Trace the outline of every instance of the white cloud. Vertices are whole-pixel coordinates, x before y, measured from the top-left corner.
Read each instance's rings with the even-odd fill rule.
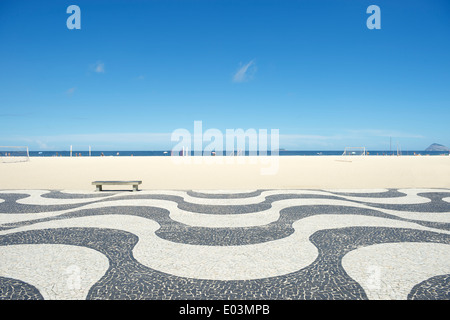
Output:
[[[239,70],[234,74],[233,78],[233,82],[238,82],[236,83],[244,82],[248,81],[252,79],[256,71],[256,66],[253,59],[251,61],[239,68]]]

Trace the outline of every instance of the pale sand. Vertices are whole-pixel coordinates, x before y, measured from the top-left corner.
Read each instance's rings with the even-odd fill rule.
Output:
[[[236,189],[240,190],[269,189],[360,189],[383,188],[450,188],[450,156],[355,156],[351,157],[335,156],[284,156],[282,157],[90,157],[58,157],[43,158],[33,157],[28,162],[14,163],[0,163],[0,189],[45,189],[68,190],[96,190],[91,182],[97,180],[143,180],[140,189],[174,189],[178,190],[201,189]],[[131,189],[131,186],[120,187],[108,186],[104,190]],[[267,168],[273,171],[262,175]],[[230,164],[223,161],[235,162]]]

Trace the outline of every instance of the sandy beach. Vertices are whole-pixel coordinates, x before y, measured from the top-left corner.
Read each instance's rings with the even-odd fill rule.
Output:
[[[368,156],[364,157],[322,156],[286,156],[284,157],[121,157],[53,157],[49,158],[31,157],[29,162],[9,163],[0,163],[0,189],[43,189],[66,190],[96,190],[91,181],[100,180],[143,180],[140,189],[175,189],[179,190],[200,189],[234,189],[294,189],[299,188],[322,189],[416,188],[450,188],[450,156]],[[110,186],[104,190],[119,190],[125,187]]]

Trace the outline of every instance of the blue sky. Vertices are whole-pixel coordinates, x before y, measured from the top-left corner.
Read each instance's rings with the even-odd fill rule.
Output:
[[[68,150],[70,145],[87,150],[88,144],[95,150],[162,150],[174,147],[169,135],[180,127],[193,132],[194,121],[202,121],[204,129],[280,129],[280,147],[290,150],[341,150],[346,146],[364,146],[373,150],[389,150],[390,137],[405,150],[421,150],[435,142],[450,146],[450,2],[446,0],[427,1],[341,0],[251,0],[80,1],[15,1],[0,1],[0,145],[28,145],[31,150]],[[373,3],[381,8],[381,30],[368,30],[366,8]],[[77,4],[81,10],[81,30],[69,30],[66,25],[68,5]]]

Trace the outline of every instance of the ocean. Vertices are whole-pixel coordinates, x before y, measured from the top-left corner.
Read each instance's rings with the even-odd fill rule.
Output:
[[[171,156],[171,150],[165,151],[122,151],[91,151],[91,157],[110,156]],[[343,150],[335,151],[293,151],[281,150],[277,153],[281,156],[334,156],[343,154]],[[56,157],[54,156],[70,157],[70,151],[30,151],[29,154],[32,157]],[[422,155],[432,156],[449,155],[449,152],[439,151],[425,151],[402,151],[400,155]],[[367,156],[397,155],[397,151],[367,150]],[[84,157],[89,156],[89,151],[85,150],[78,151],[73,149],[72,153],[72,157],[79,156],[80,154]],[[240,153],[239,155],[243,155],[248,156],[250,152],[246,151],[245,154]],[[271,155],[269,150],[266,155]],[[192,156],[193,152],[188,153]],[[237,155],[236,151],[233,155]]]

